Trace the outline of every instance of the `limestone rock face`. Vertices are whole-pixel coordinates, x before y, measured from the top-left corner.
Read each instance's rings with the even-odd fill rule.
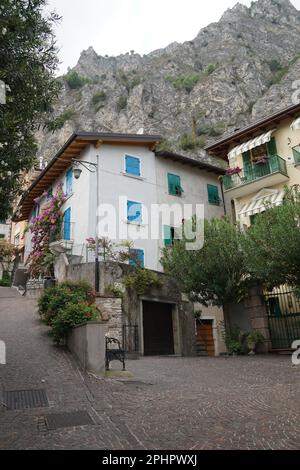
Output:
[[[132,51],[117,57],[99,56],[92,47],[82,53],[74,69],[83,80],[83,85],[72,89],[63,76],[63,90],[54,108],[53,121],[57,124],[52,132],[42,130],[38,132],[39,152],[48,161],[74,130],[126,132],[134,133],[143,128],[145,133],[159,133],[168,141],[165,146],[195,158],[209,160],[203,148],[208,143],[218,139],[225,133],[231,132],[282,107],[290,105],[295,97],[294,83],[300,76],[300,12],[287,0],[257,0],[249,8],[239,3],[225,12],[218,23],[214,23],[202,29],[194,40],[181,44],[174,42],[167,47],[142,56]]]

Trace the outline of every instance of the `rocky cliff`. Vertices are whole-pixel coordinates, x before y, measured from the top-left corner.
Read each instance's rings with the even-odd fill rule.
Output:
[[[137,132],[142,129],[146,133],[159,133],[167,140],[162,145],[197,158],[208,159],[202,148],[211,141],[277,109],[291,104],[296,80],[300,77],[300,12],[287,0],[258,0],[249,7],[237,3],[234,8],[226,11],[219,22],[211,24],[200,31],[195,39],[181,44],[173,43],[166,48],[141,56],[133,51],[117,57],[98,56],[92,47],[82,53],[75,68],[62,78],[63,86],[60,98],[54,108],[51,123],[52,132],[40,131],[37,136],[39,143],[39,154],[49,160],[74,129],[83,130],[125,132]]]

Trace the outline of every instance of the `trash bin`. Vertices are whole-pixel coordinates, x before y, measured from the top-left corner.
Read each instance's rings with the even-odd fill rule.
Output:
[[[44,287],[45,289],[55,287],[56,285],[56,279],[53,277],[46,277],[44,280]]]

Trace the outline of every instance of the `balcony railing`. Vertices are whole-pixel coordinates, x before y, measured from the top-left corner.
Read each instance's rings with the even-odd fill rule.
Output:
[[[258,179],[278,172],[288,177],[286,161],[279,156],[275,155],[276,156],[269,157],[266,163],[253,164],[249,164],[245,165],[243,169],[239,174],[229,175],[224,175],[223,181],[224,189],[227,190],[246,184],[250,183]]]
[[[300,163],[300,145],[298,146],[297,146],[293,148],[293,152],[294,160],[296,164],[299,163]]]

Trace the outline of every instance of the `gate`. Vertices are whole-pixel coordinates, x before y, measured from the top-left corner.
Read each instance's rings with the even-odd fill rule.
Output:
[[[273,289],[273,292],[265,292],[265,300],[267,309],[269,329],[272,346],[272,349],[276,350],[285,349],[291,349],[292,342],[300,339],[300,300],[295,295],[292,288],[288,286],[281,286],[283,287]]]

